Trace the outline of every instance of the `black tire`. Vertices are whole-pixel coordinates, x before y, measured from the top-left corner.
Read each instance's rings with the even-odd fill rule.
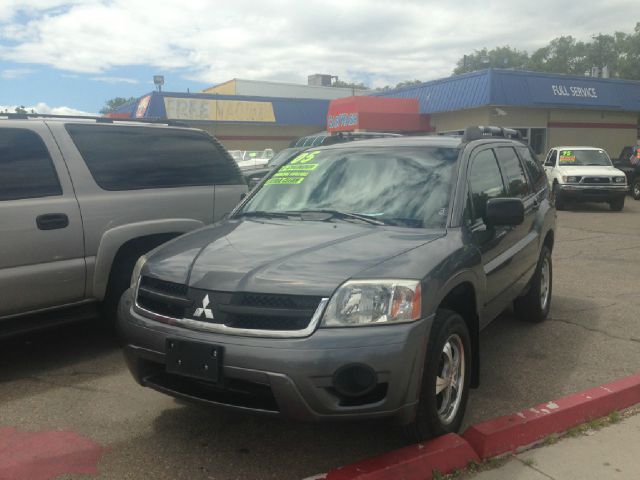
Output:
[[[553,273],[551,253],[547,246],[543,246],[535,272],[530,284],[527,292],[524,296],[517,298],[514,302],[514,310],[517,317],[530,322],[537,323],[544,321],[547,317],[549,313],[552,297]],[[544,300],[542,295],[544,279],[543,277],[548,274],[547,292]],[[548,269],[545,269],[545,262],[547,263]]]
[[[420,441],[437,436],[458,431],[462,423],[468,398],[472,367],[472,356],[470,335],[465,321],[458,313],[443,309],[438,311],[432,327],[425,358],[419,401],[415,420],[411,423],[404,426],[405,434],[410,441]],[[436,379],[445,372],[447,364],[444,349],[448,342],[454,354],[450,358],[454,360],[458,359],[459,364],[462,368],[458,370],[457,383],[459,389],[446,388],[436,395]],[[452,396],[455,390],[455,396],[452,402],[452,410],[447,412],[443,401],[446,396],[446,389]],[[455,381],[454,377],[448,377],[448,381]]]
[[[613,211],[622,211],[624,207],[625,199],[624,195],[609,202],[610,208]]]
[[[631,191],[632,195],[635,200],[640,200],[640,178],[636,178],[633,183]]]
[[[559,189],[559,185],[560,184],[556,183],[553,185],[553,189],[552,191],[555,208],[560,211],[565,210],[566,206],[565,205],[565,201],[562,197],[562,195]]]
[[[111,325],[115,325],[118,304],[122,295],[129,287],[132,273],[136,262],[145,252],[135,250],[131,250],[122,255],[118,255],[114,260],[114,264],[111,271],[106,293],[102,303],[101,313],[106,324]]]

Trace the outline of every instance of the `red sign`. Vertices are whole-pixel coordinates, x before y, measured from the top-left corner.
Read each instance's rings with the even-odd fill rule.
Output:
[[[364,131],[405,132],[426,132],[431,130],[428,116],[419,112],[419,104],[417,99],[402,99],[382,97],[358,96],[333,100],[330,104],[327,119],[327,128],[328,132],[353,131],[357,130]]]

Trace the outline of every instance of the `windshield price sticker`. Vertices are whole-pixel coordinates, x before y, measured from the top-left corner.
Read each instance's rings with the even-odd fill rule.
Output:
[[[279,173],[281,172],[304,171],[311,171],[316,169],[319,165],[319,164],[315,163],[317,164],[301,164],[289,165],[285,165],[280,168]]]
[[[314,151],[312,152],[306,152],[299,155],[292,160],[289,165],[300,164],[308,163],[309,162],[313,160],[320,152],[321,151]]]
[[[307,152],[300,155],[293,159],[290,163],[283,166],[274,174],[272,178],[267,181],[264,185],[298,185],[304,182],[310,172],[314,171],[319,165],[318,163],[307,163],[314,159],[320,152],[315,150],[314,152]]]
[[[560,161],[569,163],[577,161],[576,160],[576,156],[572,153],[574,152],[567,150],[565,150],[560,152]]]
[[[272,178],[267,181],[265,185],[296,185],[302,183],[305,179],[305,177],[280,177],[276,178]]]

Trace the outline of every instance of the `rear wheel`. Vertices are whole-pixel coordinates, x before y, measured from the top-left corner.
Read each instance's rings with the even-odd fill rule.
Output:
[[[635,179],[632,188],[632,194],[634,199],[636,200],[640,200],[640,177],[639,179]]]
[[[622,211],[624,207],[625,198],[626,197],[622,196],[620,197],[615,199],[610,202],[609,201],[610,208],[611,210],[616,211]]]
[[[409,440],[420,441],[436,436],[458,431],[461,425],[467,404],[471,373],[471,343],[468,328],[463,318],[456,312],[442,309],[438,311],[433,325],[427,349],[417,413],[414,422],[404,427]]]
[[[547,318],[550,309],[552,290],[552,264],[551,253],[547,246],[543,246],[535,272],[528,290],[524,296],[517,298],[514,302],[514,308],[516,316],[525,320],[536,323],[543,321]]]

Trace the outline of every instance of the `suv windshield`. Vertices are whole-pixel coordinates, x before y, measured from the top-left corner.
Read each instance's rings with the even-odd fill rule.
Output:
[[[441,228],[445,226],[451,188],[453,167],[458,157],[458,148],[422,147],[363,147],[322,150],[310,150],[300,154],[290,162],[280,167],[276,172],[248,202],[237,215],[250,215],[252,211],[266,214],[316,212],[335,212],[334,218],[353,218],[357,216],[373,219],[378,223],[419,228]]]
[[[566,166],[612,166],[611,162],[608,156],[604,150],[598,150],[560,150],[559,155],[559,165]]]

